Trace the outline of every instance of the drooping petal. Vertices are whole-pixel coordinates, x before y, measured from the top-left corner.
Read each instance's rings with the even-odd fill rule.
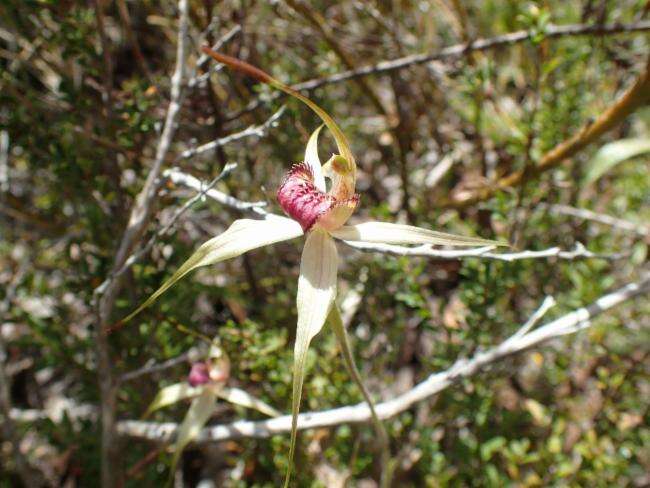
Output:
[[[381,222],[368,222],[349,226],[343,226],[335,230],[331,231],[331,235],[342,240],[366,242],[371,243],[400,244],[422,244],[464,246],[483,246],[487,245],[500,246],[508,245],[502,242],[472,237],[468,237],[434,231],[414,226]]]
[[[223,387],[217,391],[217,396],[222,399],[230,403],[247,408],[256,410],[270,417],[276,417],[282,415],[279,411],[245,391],[238,388]]]
[[[305,154],[304,162],[310,167],[313,177],[313,183],[318,190],[325,192],[326,190],[325,182],[318,153],[318,137],[323,125],[320,125],[311,135],[307,144]]]
[[[285,488],[288,484],[292,467],[297,431],[297,421],[305,373],[307,352],[311,339],[322,329],[336,295],[336,281],[338,261],[338,256],[335,244],[327,232],[315,228],[307,237],[301,260],[300,275],[298,284],[297,301],[298,320],[294,353],[293,382],[292,409],[292,424],[288,471],[285,481]]]
[[[212,415],[215,409],[217,396],[215,388],[205,388],[201,394],[193,400],[178,430],[171,466],[170,479],[172,479],[174,475],[177,463],[184,448],[193,440],[194,440],[200,431]]]
[[[145,308],[152,304],[159,296],[190,272],[198,268],[236,257],[250,250],[297,237],[304,233],[298,222],[284,217],[274,216],[265,220],[240,219],[235,221],[225,232],[201,245],[191,257],[141,305],[132,313],[121,322],[127,322]]]

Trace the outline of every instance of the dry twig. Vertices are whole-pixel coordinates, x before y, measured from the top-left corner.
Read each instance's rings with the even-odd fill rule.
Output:
[[[178,38],[175,70],[171,80],[171,96],[162,133],[158,145],[153,165],[131,211],[129,221],[115,256],[110,276],[120,270],[140,240],[149,221],[159,185],[159,176],[176,130],[176,120],[181,107],[183,82],[186,70],[188,27],[189,23],[188,0],[179,0],[178,6],[179,14]],[[96,339],[97,370],[101,400],[102,437],[101,446],[101,485],[105,488],[110,488],[121,485],[121,454],[115,429],[117,400],[116,381],[113,374],[110,350],[106,329],[110,326],[112,312],[118,295],[122,287],[123,282],[121,274],[119,278],[109,279],[108,284],[96,291],[97,320],[95,333]]]
[[[376,252],[404,256],[419,256],[447,260],[454,260],[468,258],[475,258],[488,259],[509,262],[527,259],[554,258],[570,260],[589,258],[595,258],[612,260],[625,258],[629,255],[624,253],[608,254],[599,254],[591,252],[578,242],[573,250],[563,251],[558,246],[538,251],[527,250],[518,252],[506,253],[494,253],[495,246],[487,246],[479,248],[460,250],[443,250],[433,248],[429,245],[424,245],[411,247],[385,244],[375,244],[347,241],[343,241],[349,246],[362,251]]]
[[[354,69],[319,78],[308,80],[291,86],[294,90],[303,91],[310,91],[326,85],[339,83],[359,77],[381,74],[435,61],[459,58],[473,52],[489,50],[516,44],[529,40],[539,32],[523,30],[483,39],[477,39],[469,43],[456,44],[431,53],[423,53],[406,56],[392,60],[381,61],[375,64]],[[596,25],[574,24],[555,26],[548,26],[544,37],[551,39],[566,37],[593,35],[604,36],[650,31],[650,21],[640,21],[632,24],[610,24]],[[227,117],[229,121],[239,117],[244,113],[254,110],[262,104],[262,100],[256,99],[249,103],[244,109]],[[284,96],[279,93],[275,97]]]
[[[488,199],[499,191],[522,184],[557,166],[567,159],[575,155],[582,149],[595,141],[601,136],[614,128],[637,109],[650,101],[650,57],[643,71],[628,90],[612,104],[594,121],[589,123],[571,137],[556,146],[542,157],[538,163],[503,177],[491,184],[470,192],[463,192],[451,200],[439,202],[439,206],[460,208]]]
[[[595,212],[585,209],[577,208],[566,205],[558,204],[541,204],[540,206],[548,210],[550,213],[569,216],[602,224],[621,230],[643,236],[650,236],[650,226],[646,224],[633,222],[618,218],[613,216]]]
[[[198,147],[187,149],[180,154],[178,161],[190,158],[197,155],[212,151],[235,141],[250,137],[255,137],[260,138],[266,135],[269,129],[277,125],[277,122],[284,112],[286,107],[284,105],[263,123],[259,125],[252,125],[243,130],[198,146]]]
[[[433,396],[451,386],[459,380],[470,377],[493,364],[509,356],[558,338],[590,327],[592,319],[601,313],[644,293],[650,292],[650,276],[639,281],[631,283],[601,297],[588,306],[569,313],[537,329],[521,334],[517,332],[499,345],[476,354],[468,360],[460,359],[446,371],[433,374],[410,390],[392,399],[376,405],[377,414],[382,419],[390,418]],[[197,443],[213,442],[239,438],[262,438],[289,432],[291,427],[291,415],[261,421],[240,420],[227,424],[220,424],[205,428],[201,431],[196,440]],[[324,411],[303,413],[299,415],[298,426],[299,430],[338,426],[343,424],[369,422],[371,415],[366,403],[356,404]],[[178,427],[177,422],[161,423],[132,420],[120,421],[118,429],[121,435],[158,442],[169,442],[173,439]]]
[[[200,180],[193,176],[183,172],[176,168],[172,168],[164,172],[164,176],[169,179],[173,184],[185,186],[199,192],[200,197],[204,195],[212,199],[225,206],[241,211],[248,211],[262,215],[266,215],[266,211],[262,207],[266,206],[266,202],[245,202],[224,193],[205,184]]]

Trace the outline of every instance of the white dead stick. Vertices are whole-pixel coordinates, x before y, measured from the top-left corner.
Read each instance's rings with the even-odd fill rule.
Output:
[[[499,345],[477,354],[468,360],[460,359],[449,370],[431,375],[406,393],[377,405],[376,409],[380,418],[384,419],[392,417],[408,409],[416,403],[427,399],[452,385],[460,379],[470,377],[490,365],[506,357],[546,342],[581,330],[590,326],[590,321],[593,317],[641,294],[650,291],[650,276],[639,281],[628,284],[611,293],[604,295],[588,306],[581,308],[563,316],[535,330],[522,334],[516,333]],[[291,428],[291,415],[261,421],[242,420],[226,424],[220,424],[205,428],[199,434],[196,442],[201,443],[248,437],[261,438],[289,432]],[[365,403],[322,411],[299,414],[298,427],[301,430],[336,426],[342,424],[366,422],[370,420],[370,411]],[[122,435],[160,442],[168,442],[172,439],[178,427],[178,423],[160,423],[131,420],[125,420],[118,423],[118,430]],[[542,307],[548,309],[548,304]]]
[[[540,207],[545,208],[551,213],[556,214],[569,216],[602,224],[625,231],[634,233],[643,236],[650,236],[650,225],[628,221],[620,218],[605,214],[593,212],[594,211],[558,204],[541,204]]]
[[[179,19],[175,69],[171,79],[170,102],[168,107],[162,132],[157,147],[153,164],[130,212],[129,220],[114,258],[109,278],[94,291],[93,304],[96,309],[95,341],[96,345],[96,365],[101,401],[101,487],[108,487],[122,485],[121,459],[116,436],[117,392],[109,343],[106,332],[110,325],[112,312],[124,282],[121,275],[116,275],[139,244],[153,212],[154,203],[160,186],[160,174],[165,160],[173,141],[177,126],[177,118],[181,109],[183,98],[183,82],[186,76],[186,64],[188,48],[189,12],[189,0],[178,0]]]
[[[190,76],[187,84],[189,88],[192,88],[206,80],[217,69],[211,68],[205,73],[201,75],[197,75],[197,71],[205,65],[211,58],[205,54],[201,54],[194,67]],[[230,41],[236,35],[241,32],[241,25],[236,25],[225,34],[211,46],[211,50],[218,51],[226,43]],[[213,17],[207,29],[201,34],[198,44],[203,46],[207,34],[215,27],[219,19],[218,17]]]
[[[418,256],[452,260],[471,257],[509,262],[526,259],[555,258],[570,260],[585,258],[616,259],[626,258],[627,254],[620,253],[610,254],[599,254],[591,252],[578,242],[573,250],[565,251],[558,247],[553,247],[538,251],[525,250],[520,252],[506,253],[498,253],[492,252],[496,247],[488,246],[477,248],[458,250],[443,250],[433,248],[429,245],[424,245],[412,247],[404,246],[344,241],[349,246],[362,251],[377,252],[402,256]]]
[[[284,105],[263,123],[259,125],[253,125],[241,131],[212,141],[193,148],[187,149],[181,153],[177,159],[182,160],[190,158],[194,156],[215,150],[216,148],[224,146],[235,141],[249,137],[255,137],[260,138],[265,136],[271,128],[275,126],[278,120],[284,112],[286,107]]]
[[[249,211],[263,215],[267,214],[261,207],[266,206],[266,202],[245,202],[220,191],[214,188],[210,188],[203,182],[190,174],[184,173],[177,168],[173,168],[164,172],[163,176],[175,184],[184,186],[201,193],[223,205],[239,210],[245,211]]]

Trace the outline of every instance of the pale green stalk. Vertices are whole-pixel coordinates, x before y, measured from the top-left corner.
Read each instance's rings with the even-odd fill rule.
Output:
[[[381,479],[380,484],[381,488],[388,488],[390,485],[394,467],[390,459],[390,450],[388,434],[383,423],[377,415],[374,404],[364,384],[355,362],[348,335],[342,320],[338,307],[336,305],[331,308],[328,320],[334,331],[341,349],[345,364],[351,377],[360,390],[370,410],[373,426],[380,440],[381,458]]]

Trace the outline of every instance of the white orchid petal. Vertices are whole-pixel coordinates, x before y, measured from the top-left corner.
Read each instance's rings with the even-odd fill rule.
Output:
[[[195,397],[199,395],[203,392],[204,386],[194,387],[185,382],[170,385],[161,389],[152,402],[143,416],[144,419],[157,410],[186,399]]]
[[[461,236],[439,232],[413,226],[380,222],[368,222],[349,226],[343,226],[338,229],[331,231],[331,235],[342,240],[372,243],[397,244],[422,244],[464,246],[507,245],[501,242],[472,237]]]
[[[241,219],[235,221],[226,231],[202,244],[190,258],[140,306],[121,322],[127,322],[145,308],[152,304],[159,296],[190,272],[200,267],[213,264],[236,257],[250,250],[297,237],[303,234],[303,230],[296,221],[283,217],[276,216],[263,220]]]
[[[325,181],[318,153],[318,140],[319,134],[323,126],[321,124],[311,135],[307,144],[306,148],[304,161],[311,169],[314,180],[314,184],[319,191],[326,192]]]
[[[285,482],[286,487],[289,479],[295,448],[297,429],[297,417],[299,409],[306,366],[307,351],[311,340],[322,328],[325,322],[336,295],[336,282],[338,262],[338,257],[335,244],[327,232],[319,229],[314,229],[308,235],[302,255],[297,295],[297,304],[298,318],[296,340],[294,350],[293,384],[292,407],[292,424],[288,472]]]
[[[222,399],[230,403],[247,408],[256,410],[271,417],[276,417],[282,415],[279,411],[245,391],[238,388],[223,387],[217,391],[217,396]]]

